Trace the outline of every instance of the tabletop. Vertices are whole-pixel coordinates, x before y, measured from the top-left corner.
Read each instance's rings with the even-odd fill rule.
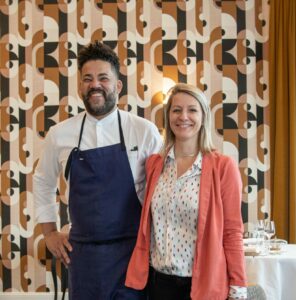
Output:
[[[265,291],[268,300],[296,300],[296,244],[287,244],[284,250],[279,253],[265,255],[251,256],[245,256],[248,284],[254,284],[256,283],[261,285]]]

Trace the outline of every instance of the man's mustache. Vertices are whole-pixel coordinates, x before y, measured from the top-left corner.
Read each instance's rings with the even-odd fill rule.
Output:
[[[88,91],[87,96],[88,99],[90,97],[92,93],[99,93],[103,94],[103,95],[106,99],[106,93],[103,89],[99,88],[92,88]]]

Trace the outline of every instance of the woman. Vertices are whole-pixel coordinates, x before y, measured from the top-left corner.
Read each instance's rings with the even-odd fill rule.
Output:
[[[149,300],[174,300],[241,299],[246,299],[246,280],[242,239],[243,226],[241,216],[241,193],[242,185],[240,175],[237,167],[233,160],[215,151],[211,139],[211,112],[206,98],[196,87],[179,83],[169,91],[166,109],[166,134],[163,153],[159,155],[152,155],[146,163],[147,181],[145,202],[142,211],[141,222],[136,245],[129,264],[126,281],[126,285],[135,289],[143,289],[148,284]]]

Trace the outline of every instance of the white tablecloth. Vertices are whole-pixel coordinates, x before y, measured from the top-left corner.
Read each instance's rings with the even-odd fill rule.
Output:
[[[296,244],[291,244],[286,246],[286,251],[280,254],[275,255],[275,254],[264,256],[245,256],[248,283],[253,284],[257,283],[262,286],[266,293],[268,300],[296,300]]]

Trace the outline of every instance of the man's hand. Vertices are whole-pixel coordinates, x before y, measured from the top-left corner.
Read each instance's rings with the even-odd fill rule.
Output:
[[[45,235],[45,241],[46,245],[49,250],[54,256],[62,261],[66,267],[67,267],[70,262],[70,260],[67,251],[71,252],[72,251],[72,247],[68,239],[69,235],[66,233],[62,233],[56,230],[50,232]]]

